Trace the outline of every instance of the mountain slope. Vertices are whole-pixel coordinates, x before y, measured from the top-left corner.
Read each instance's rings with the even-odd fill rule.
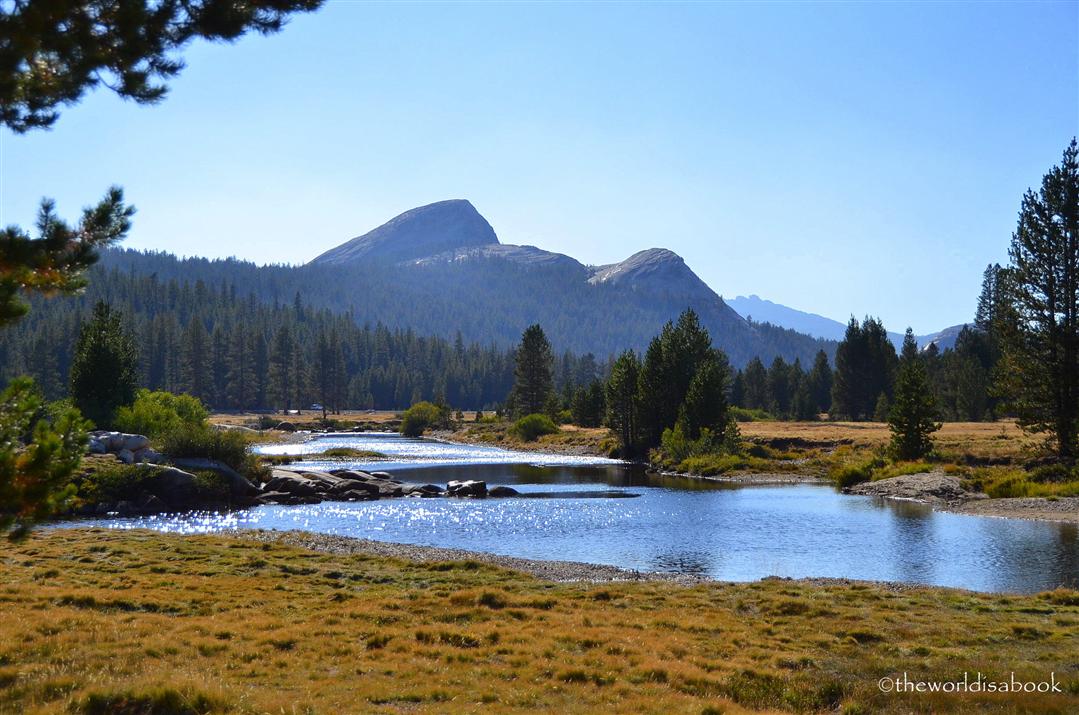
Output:
[[[490,225],[467,200],[447,200],[412,209],[365,234],[340,245],[316,257],[312,262],[316,264],[345,264],[362,260],[373,260],[397,262],[417,259],[457,249],[495,244],[499,241]]]
[[[802,311],[761,298],[755,295],[737,297],[727,301],[728,305],[740,315],[758,321],[764,321],[816,337],[830,340],[841,341],[845,335],[846,324],[823,316]],[[965,324],[945,328],[938,332],[915,337],[919,346],[923,350],[934,343],[941,350],[953,348],[957,337]],[[888,336],[897,349],[901,348],[904,337],[903,333],[889,331]]]
[[[350,274],[346,286],[367,283],[365,293],[371,297],[370,279],[358,277],[371,262],[380,262],[379,279],[393,278],[393,292],[404,302],[425,307],[427,317],[401,315],[400,307],[378,313],[379,321],[416,328],[419,324],[441,330],[458,326],[469,340],[514,342],[529,323],[540,322],[557,348],[607,355],[629,347],[641,350],[666,322],[692,306],[718,346],[739,366],[757,354],[770,361],[776,355],[810,361],[819,349],[833,350],[829,343],[770,325],[750,323],[739,316],[673,252],[662,248],[645,249],[618,263],[588,268],[571,257],[530,246],[503,244],[469,202],[457,201],[438,203],[411,210],[359,238],[347,242],[315,258],[306,268],[314,270],[332,266]],[[326,301],[329,306],[362,314],[367,312],[357,297],[342,291]]]

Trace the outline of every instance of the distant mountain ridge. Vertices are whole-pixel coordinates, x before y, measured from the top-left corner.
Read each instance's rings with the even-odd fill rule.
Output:
[[[355,272],[379,265],[384,273],[394,273],[401,293],[427,293],[438,286],[467,281],[477,295],[490,295],[489,306],[503,306],[503,325],[510,326],[515,339],[522,327],[521,318],[542,324],[554,342],[573,345],[575,349],[604,354],[630,347],[641,350],[667,320],[672,320],[687,307],[692,307],[712,334],[714,343],[726,351],[737,365],[756,355],[769,360],[776,355],[810,361],[818,350],[835,351],[831,343],[770,325],[760,325],[744,320],[675,253],[662,247],[642,250],[617,263],[589,267],[569,256],[530,246],[502,244],[490,225],[468,200],[459,199],[439,202],[409,210],[364,234],[318,255],[305,267],[314,270],[332,267]],[[498,329],[497,335],[471,335],[472,339],[504,339],[508,336]],[[517,277],[506,292],[495,287],[511,276]],[[544,295],[551,297],[551,307],[536,299]],[[497,307],[487,319],[498,319]],[[562,311],[550,309],[562,303]]]
[[[817,314],[802,311],[761,298],[755,294],[728,299],[727,304],[741,316],[759,321],[764,321],[823,339],[842,341],[846,330],[846,324]],[[954,348],[956,338],[966,324],[947,327],[933,334],[916,336],[920,349],[926,349],[931,344],[936,344],[939,350]],[[903,333],[889,331],[888,336],[897,347],[901,347],[904,337]]]

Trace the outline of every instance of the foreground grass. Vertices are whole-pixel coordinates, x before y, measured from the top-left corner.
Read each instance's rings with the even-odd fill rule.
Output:
[[[239,712],[297,713],[510,711],[717,713],[749,710],[875,712],[1077,712],[1079,700],[1075,655],[1079,650],[1079,593],[1065,590],[1026,597],[842,583],[763,582],[682,587],[667,583],[555,584],[473,562],[414,563],[376,557],[336,556],[227,536],[177,537],[144,532],[60,530],[38,533],[0,556],[0,712],[160,713]],[[1053,671],[1065,694],[881,694],[877,679],[907,672],[912,680],[961,679],[964,672],[1041,681]]]

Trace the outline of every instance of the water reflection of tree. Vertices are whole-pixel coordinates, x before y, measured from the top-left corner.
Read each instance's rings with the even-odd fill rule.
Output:
[[[892,500],[885,500],[894,517],[889,522],[891,526],[892,563],[896,565],[896,579],[911,582],[934,583],[937,571],[939,555],[934,543],[935,531],[933,510],[925,505],[911,502]]]

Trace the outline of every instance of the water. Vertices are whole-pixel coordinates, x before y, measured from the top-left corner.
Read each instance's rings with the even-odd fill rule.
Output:
[[[528,558],[585,561],[641,570],[701,574],[724,580],[751,581],[767,576],[828,577],[912,582],[985,591],[1032,592],[1079,583],[1079,528],[1073,525],[937,513],[922,505],[839,494],[831,487],[814,485],[737,487],[686,479],[649,477],[640,468],[609,460],[514,452],[491,447],[454,445],[428,440],[409,440],[387,433],[322,436],[302,445],[271,445],[263,452],[316,454],[335,445],[375,450],[391,457],[385,462],[348,462],[351,467],[387,470],[408,481],[443,484],[452,479],[480,479],[549,498],[467,500],[449,499],[400,499],[352,503],[329,502],[302,506],[266,506],[230,514],[187,514],[108,520],[103,525],[115,528],[149,528],[182,533],[201,533],[241,528],[298,529],[399,542],[468,549]],[[632,494],[634,498],[580,498],[581,491],[596,497]]]

